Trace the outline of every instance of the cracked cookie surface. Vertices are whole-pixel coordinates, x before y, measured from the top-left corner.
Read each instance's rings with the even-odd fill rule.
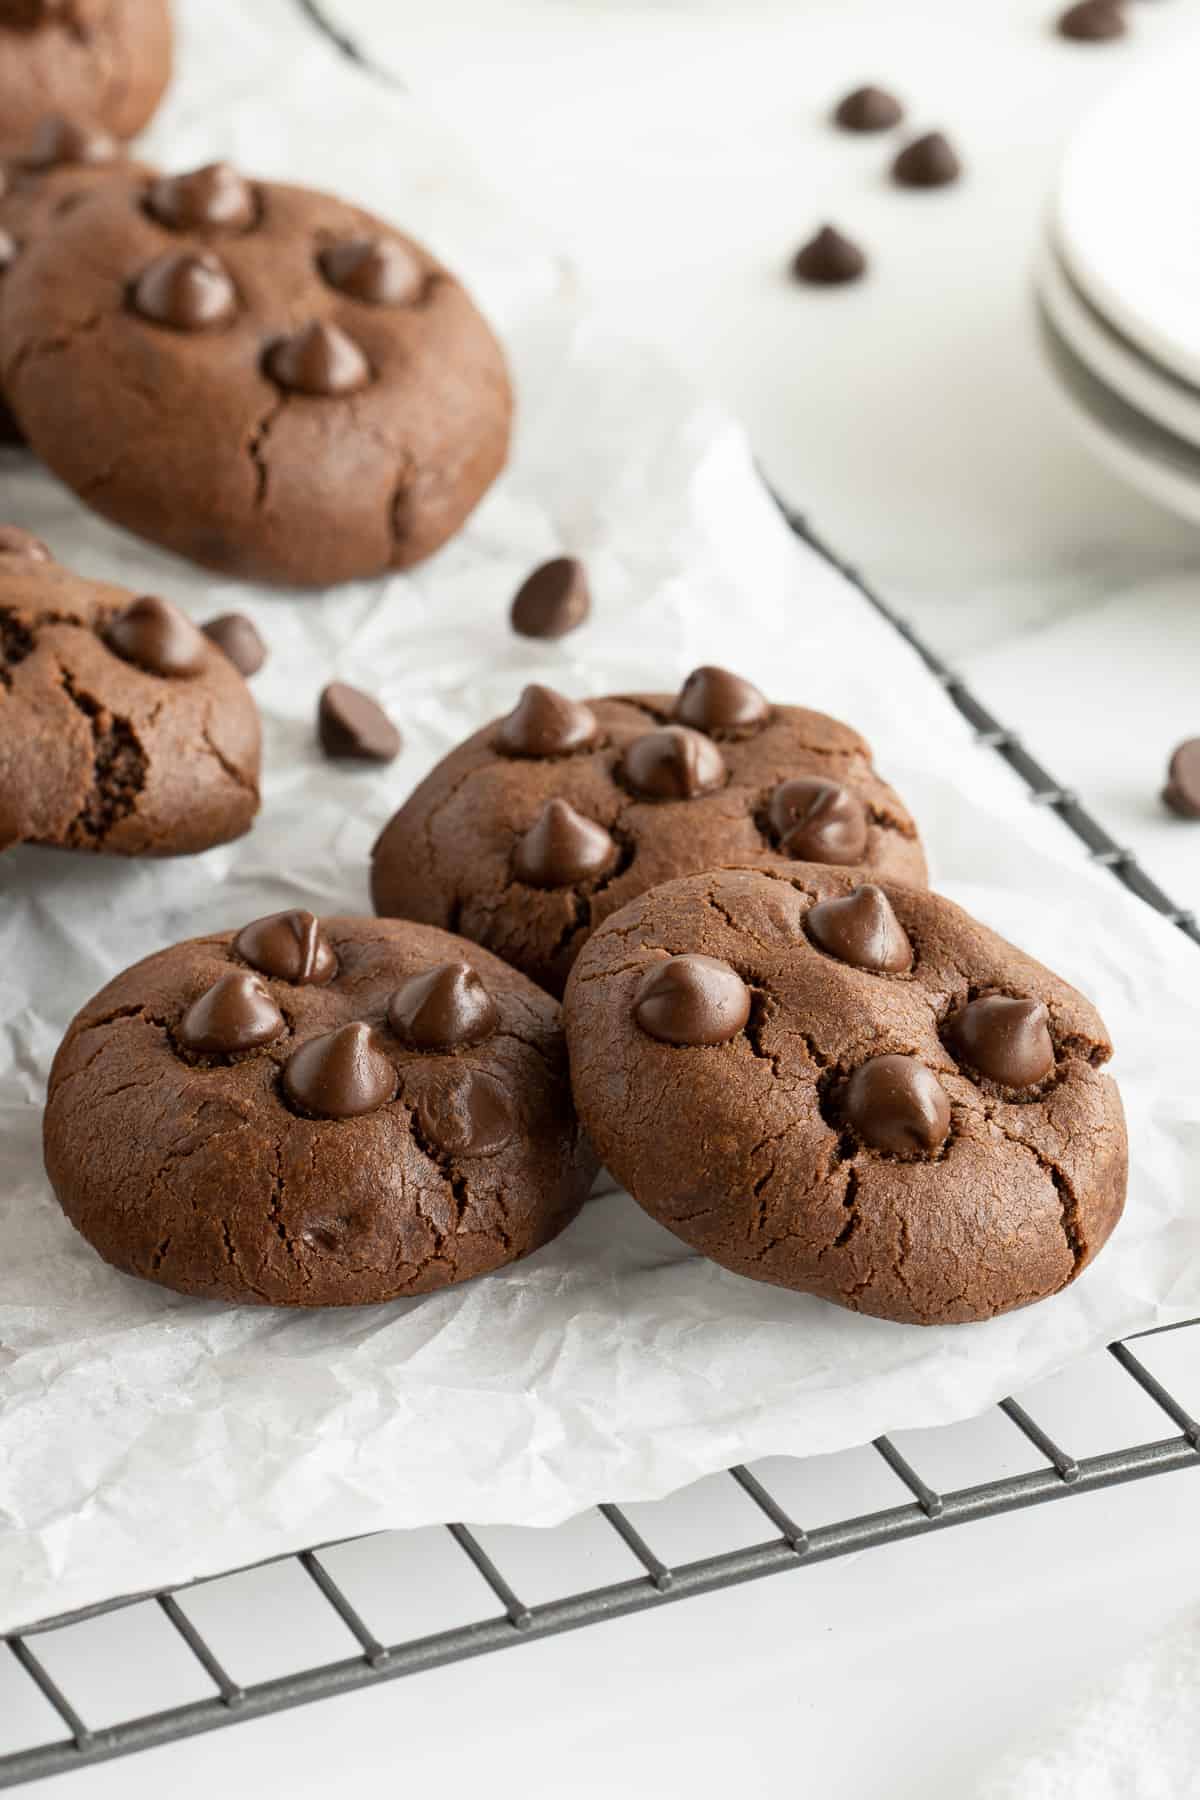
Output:
[[[439,931],[403,922],[290,913],[160,951],[116,977],[73,1020],[51,1070],[44,1133],[47,1171],[65,1213],[104,1258],[119,1268],[187,1293],[240,1302],[285,1305],[368,1304],[432,1291],[513,1262],[557,1235],[585,1199],[596,1166],[573,1113],[559,1006],[526,979],[477,947]]]
[[[693,871],[780,854],[786,861],[797,832],[836,863],[853,864],[916,885],[927,877],[916,825],[896,793],[875,773],[869,747],[854,729],[823,714],[795,706],[771,706],[754,688],[723,670],[697,670],[678,694],[636,694],[576,702],[543,687],[528,687],[512,713],[483,727],[439,763],[389,822],[374,847],[371,883],[376,910],[450,928],[487,946],[556,994],[588,937],[608,916],[653,885]]]
[[[86,580],[51,560],[43,546],[12,528],[0,528],[0,852],[18,841],[126,856],[194,853],[241,836],[259,808],[260,725],[257,708],[246,684],[227,659],[185,616],[163,602],[146,603],[123,589]]]
[[[929,1325],[981,1320],[1049,1296],[1070,1283],[1101,1249],[1119,1218],[1125,1195],[1128,1149],[1118,1089],[1102,1069],[1112,1050],[1097,1011],[1076,990],[940,896],[824,866],[710,872],[674,881],[634,901],[593,935],[572,971],[564,1008],[577,1106],[600,1157],[645,1209],[689,1244],[729,1269],[888,1319]]]
[[[316,587],[404,568],[429,555],[458,529],[504,465],[513,408],[503,352],[462,285],[421,246],[361,209],[315,191],[248,179],[219,166],[97,192],[59,218],[53,231],[15,260],[0,286],[0,380],[33,449],[83,500],[110,519],[202,565],[251,580]]]
[[[0,145],[17,149],[46,113],[62,112],[87,118],[121,138],[131,137],[147,123],[159,104],[172,70],[172,38],[170,0],[0,0]]]

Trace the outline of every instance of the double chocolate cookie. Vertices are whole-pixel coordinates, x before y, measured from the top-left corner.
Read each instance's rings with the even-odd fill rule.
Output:
[[[551,1239],[569,1222],[586,1196],[595,1165],[575,1122],[558,1004],[478,946],[415,924],[287,912],[156,953],[117,977],[74,1019],[52,1067],[45,1121],[46,1168],[65,1213],[104,1258],[119,1268],[189,1294],[278,1305],[364,1304],[429,1292],[513,1262]]]
[[[161,599],[86,580],[54,562],[45,546],[22,530],[0,526],[0,851],[20,841],[122,855],[169,855],[203,850],[244,834],[259,807],[260,726],[257,708],[243,679],[224,655],[176,607]]]
[[[435,550],[458,529],[505,463],[512,399],[501,347],[462,286],[422,247],[364,211],[322,193],[246,179],[220,163],[186,174],[114,187],[59,217],[54,230],[16,259],[0,285],[0,381],[35,453],[88,503],[116,522],[203,565],[252,580],[320,586],[409,566]]]
[[[771,705],[755,687],[722,669],[696,669],[678,694],[615,696],[580,703],[540,686],[527,687],[513,712],[478,731],[437,766],[387,825],[373,851],[372,898],[378,912],[442,925],[484,944],[553,992],[561,993],[568,971],[591,931],[633,897],[674,876],[778,853],[783,858],[866,867],[888,877],[921,885],[927,872],[915,825],[897,796],[875,773],[867,743],[847,725],[802,707]]]
[[[942,897],[816,865],[689,875],[638,898],[593,935],[572,971],[564,1009],[580,1118],[602,1158],[644,1208],[692,1246],[732,1270],[884,1318],[928,1325],[981,1320],[1051,1295],[1070,1283],[1102,1248],[1123,1210],[1127,1168],[1126,1135],[1118,1090],[1101,1068],[1112,1052],[1102,1021],[1081,994]]]
[[[171,73],[172,33],[169,0],[0,0],[0,149],[20,148],[37,122],[49,112],[64,112],[87,120],[121,138],[131,137],[147,123],[159,104]]]

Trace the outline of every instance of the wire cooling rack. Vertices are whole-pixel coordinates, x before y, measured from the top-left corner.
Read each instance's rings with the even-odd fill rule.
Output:
[[[30,1625],[3,1638],[30,1699],[54,1722],[46,1739],[0,1756],[0,1788],[7,1788],[303,1704],[661,1606],[754,1579],[812,1566],[858,1551],[1147,1477],[1200,1466],[1200,1424],[1127,1342],[1110,1346],[1112,1362],[1173,1427],[1171,1435],[1075,1458],[1015,1398],[1004,1399],[997,1409],[1037,1453],[1039,1467],[939,1493],[887,1436],[875,1440],[872,1448],[908,1496],[904,1503],[808,1528],[758,1473],[738,1465],[727,1474],[769,1530],[763,1540],[672,1565],[650,1531],[613,1503],[598,1507],[595,1520],[624,1546],[634,1577],[529,1605],[478,1536],[459,1522],[445,1525],[446,1542],[473,1569],[492,1599],[482,1617],[431,1634],[385,1643],[331,1567],[351,1543],[328,1544],[250,1566],[258,1572],[285,1565],[299,1574],[358,1647],[356,1654],[249,1683],[235,1681],[202,1623],[204,1591],[244,1570],[173,1589],[118,1598]],[[56,1650],[88,1623],[139,1605],[154,1612],[160,1630],[179,1639],[209,1691],[206,1697],[91,1728],[84,1703],[71,1699]],[[1031,801],[1050,808],[1116,878],[1200,945],[1200,930],[1194,915],[1173,905],[1129,851],[1122,848],[994,716],[851,567],[841,562],[800,517],[784,509],[792,530],[837,568],[913,648],[978,735],[1028,785]],[[1200,1320],[1181,1330],[1200,1332]]]

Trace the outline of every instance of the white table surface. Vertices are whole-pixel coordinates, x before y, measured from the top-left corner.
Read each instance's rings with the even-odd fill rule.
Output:
[[[1200,23],[1194,0],[1131,0],[1132,38],[1117,47],[1069,47],[1048,35],[1049,0],[965,6],[961,0],[743,0],[742,5],[659,0],[330,1],[327,9],[448,117],[489,170],[563,244],[606,313],[662,343],[743,418],[773,480],[962,667],[979,692],[1161,877],[1182,904],[1200,903],[1200,834],[1164,818],[1153,800],[1168,749],[1200,725],[1196,534],[1122,489],[1076,447],[1036,355],[1027,272],[1056,156],[1073,123],[1108,84]],[[374,1781],[383,1791],[592,1796],[836,1795],[839,1800],[959,1800],[986,1763],[1058,1699],[1198,1597],[1194,1480],[1178,1475],[860,1555],[49,1781],[42,1791],[85,1799],[352,1793]],[[212,1594],[205,1623],[242,1679],[350,1651],[303,1586],[263,1576],[255,1588]],[[904,194],[882,179],[893,140],[836,135],[823,116],[840,92],[869,78],[894,87],[910,102],[912,127],[944,126],[963,150],[968,178],[948,193]],[[436,1593],[466,1616],[489,1610],[434,1533],[410,1545],[401,1570],[351,1551],[339,1570],[383,1634],[437,1629]],[[1171,1428],[1103,1356],[1061,1376],[1025,1402],[1077,1454],[1168,1434]],[[129,1615],[90,1628],[61,1672],[82,1684],[97,1723],[128,1708],[133,1668],[147,1708],[200,1693],[188,1668],[144,1653],[145,1621]],[[485,1534],[527,1600],[629,1574],[594,1519],[553,1534]],[[638,1516],[669,1557],[697,1556],[765,1536],[733,1483],[715,1481]],[[934,1484],[950,1487],[1035,1464],[1009,1424],[994,1415],[958,1432],[908,1435],[901,1445]],[[869,1451],[778,1475],[801,1520],[815,1524],[903,1499]],[[813,294],[783,278],[789,252],[826,217],[861,239],[874,259],[870,280],[855,290]],[[1195,1408],[1200,1402],[1200,1347],[1177,1332],[1147,1356]],[[11,1673],[0,1673],[0,1735],[43,1723],[19,1719]]]

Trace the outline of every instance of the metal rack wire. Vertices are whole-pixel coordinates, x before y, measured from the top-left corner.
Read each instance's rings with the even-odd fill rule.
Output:
[[[63,1730],[45,1742],[0,1757],[0,1790],[314,1701],[672,1603],[746,1581],[819,1564],[858,1551],[1175,1470],[1200,1467],[1200,1424],[1125,1342],[1110,1346],[1109,1356],[1175,1428],[1171,1435],[1076,1460],[1014,1398],[1001,1401],[998,1409],[1037,1452],[1045,1467],[943,1493],[933,1488],[886,1435],[872,1447],[912,1497],[910,1502],[811,1528],[798,1521],[754,1472],[738,1465],[727,1473],[767,1522],[772,1533],[758,1543],[670,1566],[617,1504],[602,1504],[597,1512],[643,1571],[639,1576],[535,1605],[526,1604],[479,1540],[465,1525],[447,1524],[449,1536],[495,1597],[499,1611],[449,1630],[392,1643],[382,1642],[329,1569],[330,1543],[270,1561],[295,1564],[358,1644],[358,1654],[243,1686],[234,1679],[189,1610],[189,1599],[221,1576],[174,1589],[121,1597],[6,1634],[6,1649],[55,1714]],[[51,1672],[39,1647],[81,1622],[150,1601],[202,1670],[210,1697],[93,1729]],[[984,744],[1001,756],[1029,788],[1032,802],[1050,807],[1097,861],[1199,945],[1196,916],[1174,905],[1140,865],[970,692],[965,684],[875,592],[856,570],[842,562],[798,515],[783,509],[793,531],[839,570],[913,648]]]

